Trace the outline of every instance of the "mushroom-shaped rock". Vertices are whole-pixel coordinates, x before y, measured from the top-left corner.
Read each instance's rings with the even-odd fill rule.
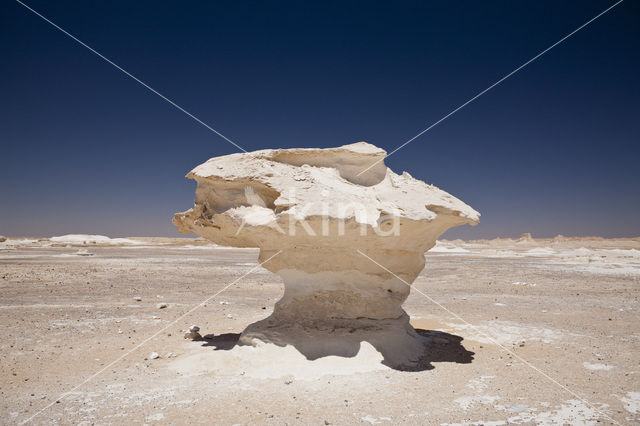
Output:
[[[408,173],[396,174],[384,165],[385,151],[365,142],[335,148],[321,149],[271,149],[212,158],[191,171],[187,176],[198,183],[193,209],[175,215],[173,222],[183,234],[193,232],[220,245],[260,248],[259,260],[265,269],[281,275],[285,286],[284,296],[276,303],[271,316],[247,327],[240,337],[240,344],[255,344],[254,339],[279,345],[291,344],[311,360],[328,355],[353,356],[357,354],[361,341],[368,341],[382,353],[387,365],[400,366],[415,363],[424,351],[422,339],[409,324],[409,318],[401,306],[407,297],[412,283],[425,265],[424,253],[435,245],[436,239],[449,228],[465,224],[477,225],[480,214],[464,203],[434,186],[413,178]]]

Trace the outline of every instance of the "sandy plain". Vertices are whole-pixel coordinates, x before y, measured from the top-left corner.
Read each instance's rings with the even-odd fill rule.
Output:
[[[427,263],[404,305],[415,328],[430,338],[419,367],[409,371],[387,368],[364,341],[356,358],[307,360],[291,348],[233,347],[244,327],[268,316],[283,290],[280,278],[257,265],[257,250],[222,248],[194,239],[134,238],[135,243],[13,239],[0,243],[0,319],[3,337],[0,343],[0,422],[44,424],[318,424],[638,424],[640,420],[640,239],[565,238],[476,241],[442,241],[427,255]],[[183,340],[183,332],[194,323],[214,338],[199,342]]]

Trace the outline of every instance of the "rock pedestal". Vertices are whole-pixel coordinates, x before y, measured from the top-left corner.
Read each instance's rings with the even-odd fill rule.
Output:
[[[409,293],[411,284],[425,266],[424,252],[433,247],[438,236],[451,227],[478,222],[479,214],[464,203],[439,189],[413,178],[408,174],[397,175],[387,168],[382,161],[387,153],[371,145],[362,142],[337,148],[269,150],[213,158],[197,167],[186,176],[198,182],[194,208],[175,215],[174,222],[181,232],[193,232],[221,245],[260,248],[259,260],[265,268],[281,276],[285,286],[284,294],[268,318],[248,326],[240,337],[240,344],[253,344],[257,340],[282,346],[293,345],[310,360],[329,355],[356,356],[361,341],[367,341],[383,354],[386,364],[393,366],[411,365],[416,362],[424,350],[422,339],[411,326],[402,305]]]

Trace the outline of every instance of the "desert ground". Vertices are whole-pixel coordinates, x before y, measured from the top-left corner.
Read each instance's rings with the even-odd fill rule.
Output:
[[[426,265],[404,306],[417,330],[430,339],[419,367],[407,370],[387,368],[373,348],[364,341],[357,356],[350,358],[328,357],[309,361],[292,347],[238,346],[234,344],[246,326],[268,316],[283,290],[281,279],[257,265],[258,250],[224,248],[196,239],[62,237],[47,239],[9,239],[0,243],[0,321],[3,336],[0,345],[1,423],[64,424],[337,424],[636,424],[640,423],[640,239],[569,238],[535,239],[525,236],[519,240],[441,241],[426,255]],[[184,340],[183,333],[194,323],[207,338],[201,341]]]

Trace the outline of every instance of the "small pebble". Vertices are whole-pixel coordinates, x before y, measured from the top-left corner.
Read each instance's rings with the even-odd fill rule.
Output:
[[[160,303],[155,306],[159,309],[163,309],[168,307],[168,304],[163,302],[164,303]]]
[[[160,355],[156,352],[152,352],[149,356],[150,359],[156,359],[160,358]]]
[[[139,296],[137,296],[133,298],[135,301],[142,301],[142,298]]]

